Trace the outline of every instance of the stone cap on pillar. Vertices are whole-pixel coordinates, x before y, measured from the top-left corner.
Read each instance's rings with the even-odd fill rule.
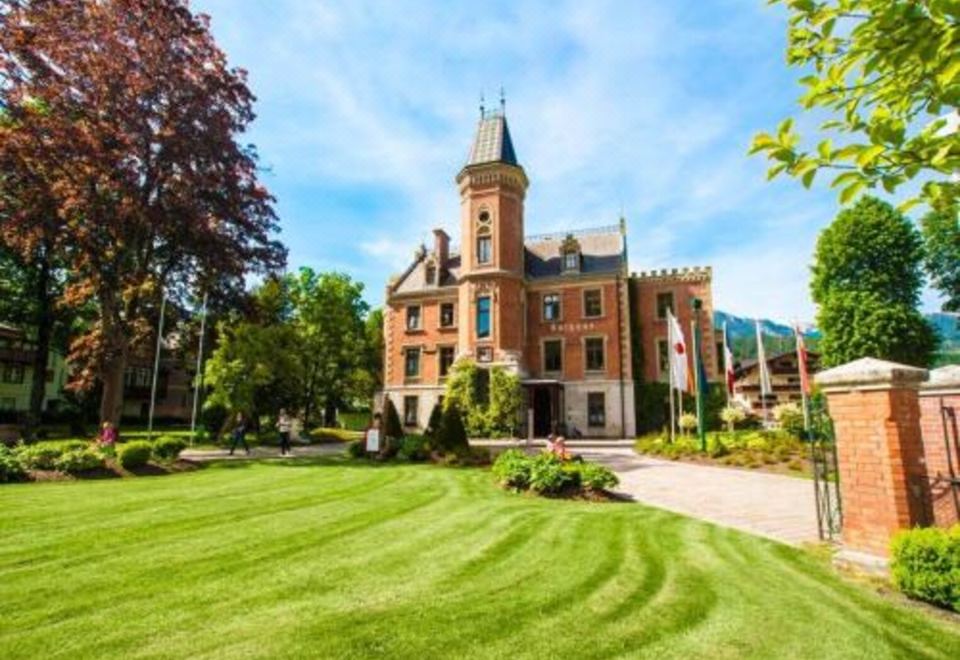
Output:
[[[849,363],[823,371],[815,376],[815,382],[826,392],[858,390],[916,389],[927,379],[929,371],[924,369],[868,357],[859,359]]]
[[[960,393],[960,365],[948,365],[929,371],[929,378],[921,387],[923,394],[956,393]]]

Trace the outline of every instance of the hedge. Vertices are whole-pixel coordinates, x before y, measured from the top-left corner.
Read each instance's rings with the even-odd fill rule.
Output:
[[[914,529],[897,533],[891,544],[891,571],[894,582],[901,591],[908,596],[960,612],[960,525],[956,525],[948,530],[937,528]]]

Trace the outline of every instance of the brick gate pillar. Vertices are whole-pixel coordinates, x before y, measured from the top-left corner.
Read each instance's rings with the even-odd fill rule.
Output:
[[[928,375],[926,370],[870,358],[864,358],[817,374],[816,381],[826,394],[835,430],[843,514],[842,539],[845,551],[883,557],[888,556],[890,539],[896,531],[922,523],[926,517],[923,490],[915,485],[926,478],[920,424],[918,388]]]
[[[928,381],[921,386],[920,395],[921,428],[929,482],[928,486],[932,523],[941,527],[947,527],[960,522],[960,491],[951,484],[952,475],[960,475],[960,455],[957,445],[956,431],[953,426],[955,418],[960,426],[960,365],[951,365],[932,370]],[[944,415],[943,409],[952,409],[953,415]]]

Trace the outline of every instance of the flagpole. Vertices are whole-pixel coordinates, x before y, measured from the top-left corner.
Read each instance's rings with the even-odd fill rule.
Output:
[[[798,372],[801,382],[801,399],[805,434],[809,437],[811,427],[810,410],[807,389],[808,376],[806,372],[806,351],[799,328],[799,324],[795,324],[794,328],[795,332],[795,344],[798,361]]]
[[[199,395],[203,385],[203,380],[202,365],[205,334],[205,327],[207,312],[208,295],[205,291],[202,304],[201,319],[197,364],[194,387],[194,392],[191,423],[191,445],[195,444],[196,430],[196,423],[198,411]]]
[[[675,426],[674,385],[673,350],[675,345],[673,335],[672,323],[668,329],[668,365],[670,412],[670,440],[671,444],[675,443]]]
[[[728,355],[732,353],[729,348],[728,344],[727,327],[727,321],[724,321],[723,326],[723,343],[724,353],[723,357],[724,369],[724,387],[726,394],[726,404],[728,408],[731,404],[731,388],[729,382],[729,373],[732,365],[728,364]]]
[[[164,293],[162,300],[158,324],[156,348],[153,374],[152,379],[151,392],[148,422],[148,439],[152,439],[154,414],[160,357],[162,342],[166,298]]]

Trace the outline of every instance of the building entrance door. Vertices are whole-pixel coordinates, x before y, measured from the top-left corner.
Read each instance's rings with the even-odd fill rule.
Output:
[[[553,416],[553,406],[551,393],[551,389],[547,387],[535,387],[533,394],[534,424],[534,437],[542,438],[548,436],[551,431]]]

